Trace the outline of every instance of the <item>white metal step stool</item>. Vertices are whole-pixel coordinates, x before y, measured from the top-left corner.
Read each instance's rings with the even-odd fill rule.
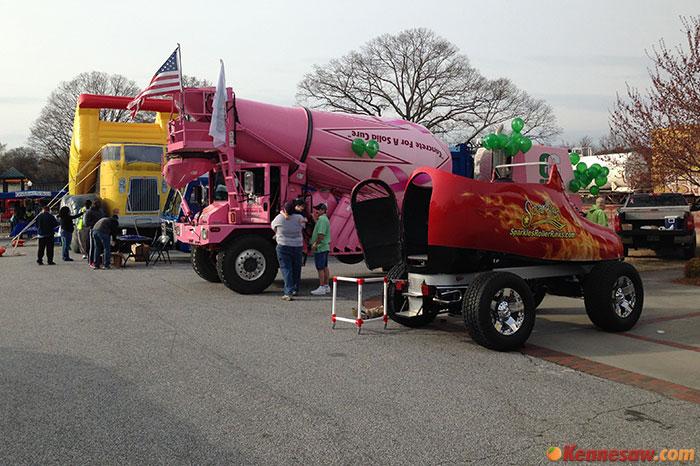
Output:
[[[345,277],[339,276],[333,276],[332,314],[331,319],[332,324],[332,328],[335,328],[336,321],[342,321],[356,324],[358,328],[358,335],[361,331],[362,325],[366,322],[383,320],[385,329],[387,325],[388,317],[386,312],[387,306],[387,279],[384,277],[360,278]],[[337,316],[336,311],[336,302],[338,281],[352,282],[357,283],[358,288],[357,311],[357,316],[356,320]],[[383,315],[379,317],[362,319],[362,292],[364,283],[383,282]]]

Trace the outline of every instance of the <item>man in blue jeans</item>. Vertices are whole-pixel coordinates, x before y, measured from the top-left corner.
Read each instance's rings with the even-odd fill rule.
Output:
[[[49,211],[49,206],[43,206],[42,211],[37,217],[35,221],[37,229],[38,242],[37,263],[39,265],[43,265],[43,258],[45,251],[48,262],[48,265],[55,265],[53,260],[54,254],[54,229],[59,225],[56,219]]]
[[[275,232],[275,236],[277,243],[276,250],[280,267],[284,282],[284,294],[282,299],[286,301],[291,301],[294,295],[298,294],[300,285],[302,252],[303,250],[303,240],[301,231],[306,220],[300,215],[295,212],[295,207],[293,202],[286,202],[282,211],[275,218],[271,223],[271,227]]]
[[[311,239],[311,245],[310,249],[314,252],[314,259],[320,283],[319,287],[311,292],[314,295],[323,295],[330,293],[329,278],[328,257],[330,249],[331,236],[329,220],[327,216],[327,206],[323,202],[313,207],[313,216],[316,222]]]
[[[94,248],[93,255],[93,263],[92,268],[95,270],[99,269],[101,264],[101,256],[104,251],[104,265],[102,268],[106,270],[110,269],[109,263],[111,256],[111,241],[112,237],[116,239],[119,225],[117,214],[110,217],[104,217],[97,221],[92,229],[93,241]]]

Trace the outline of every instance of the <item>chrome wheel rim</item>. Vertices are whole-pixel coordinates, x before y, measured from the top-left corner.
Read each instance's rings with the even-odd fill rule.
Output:
[[[266,267],[266,261],[264,256],[260,251],[253,249],[248,249],[243,251],[236,257],[235,264],[235,269],[238,276],[245,281],[253,281],[259,279],[264,274]]]
[[[636,301],[636,290],[632,281],[628,276],[620,276],[615,283],[612,292],[612,302],[614,310],[617,316],[621,318],[626,318],[633,312]]]
[[[506,336],[515,334],[521,327],[524,321],[525,315],[525,306],[521,296],[518,292],[511,288],[503,288],[496,293],[490,303],[491,317],[492,323],[497,332]]]

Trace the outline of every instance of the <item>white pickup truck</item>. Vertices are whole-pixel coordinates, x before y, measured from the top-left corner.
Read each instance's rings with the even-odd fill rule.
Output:
[[[619,208],[615,220],[615,230],[621,238],[623,243],[625,256],[627,256],[629,248],[671,249],[682,250],[684,258],[689,259],[695,256],[696,246],[696,238],[694,221],[691,211],[699,210],[697,203],[691,208],[681,194],[667,193],[651,193],[647,194],[631,194],[623,206]]]

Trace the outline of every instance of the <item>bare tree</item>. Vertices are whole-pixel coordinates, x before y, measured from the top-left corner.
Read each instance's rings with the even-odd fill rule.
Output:
[[[39,172],[39,159],[34,151],[26,147],[17,147],[4,152],[0,153],[0,174],[11,168],[15,168],[31,180],[36,182]]]
[[[101,72],[93,71],[79,74],[71,80],[62,82],[50,95],[46,104],[30,129],[29,145],[38,153],[39,157],[66,170],[67,174],[73,123],[78,97],[84,93],[107,95],[135,96],[140,91],[134,82],[120,75],[111,75]],[[129,112],[125,110],[104,109],[100,110],[100,119],[106,121],[119,121],[126,122],[129,118]]]
[[[674,183],[679,180],[692,186],[700,187],[700,80],[700,16],[681,19],[687,42],[687,49],[680,45],[669,50],[662,38],[647,54],[654,64],[648,71],[652,85],[643,93],[628,84],[626,100],[619,96],[610,117],[611,134],[627,147],[640,154],[646,166],[651,167],[651,184],[659,187],[669,182]]]
[[[183,87],[187,88],[194,87],[211,87],[213,86],[212,82],[206,79],[200,79],[194,76],[183,75],[182,79]]]
[[[471,66],[467,57],[458,53],[457,47],[425,28],[407,30],[395,35],[382,35],[370,41],[358,51],[354,51],[339,59],[332,60],[325,66],[314,66],[314,71],[305,75],[298,85],[297,100],[312,107],[344,112],[375,115],[395,115],[403,119],[421,124],[436,134],[445,135],[450,142],[470,142],[490,128],[518,116],[526,121],[524,133],[530,138],[542,141],[559,133],[552,110],[544,101],[535,99],[516,87],[509,79],[488,80]]]
[[[618,135],[611,133],[600,138],[598,144],[601,149],[597,152],[600,154],[605,154],[618,153],[629,152],[632,150],[622,138]]]
[[[31,147],[36,151],[40,158],[63,169],[67,173],[73,124],[78,97],[84,93],[103,95],[126,96],[135,97],[141,90],[135,82],[120,75],[109,75],[102,72],[93,71],[79,74],[70,81],[61,82],[58,87],[51,94],[39,117],[33,124],[28,142]],[[131,121],[129,110],[121,109],[100,109],[100,121],[125,122]],[[183,78],[183,85],[195,87],[207,87],[212,85],[209,81],[186,75]],[[137,113],[133,121],[140,122],[154,122],[155,113],[142,111]]]

